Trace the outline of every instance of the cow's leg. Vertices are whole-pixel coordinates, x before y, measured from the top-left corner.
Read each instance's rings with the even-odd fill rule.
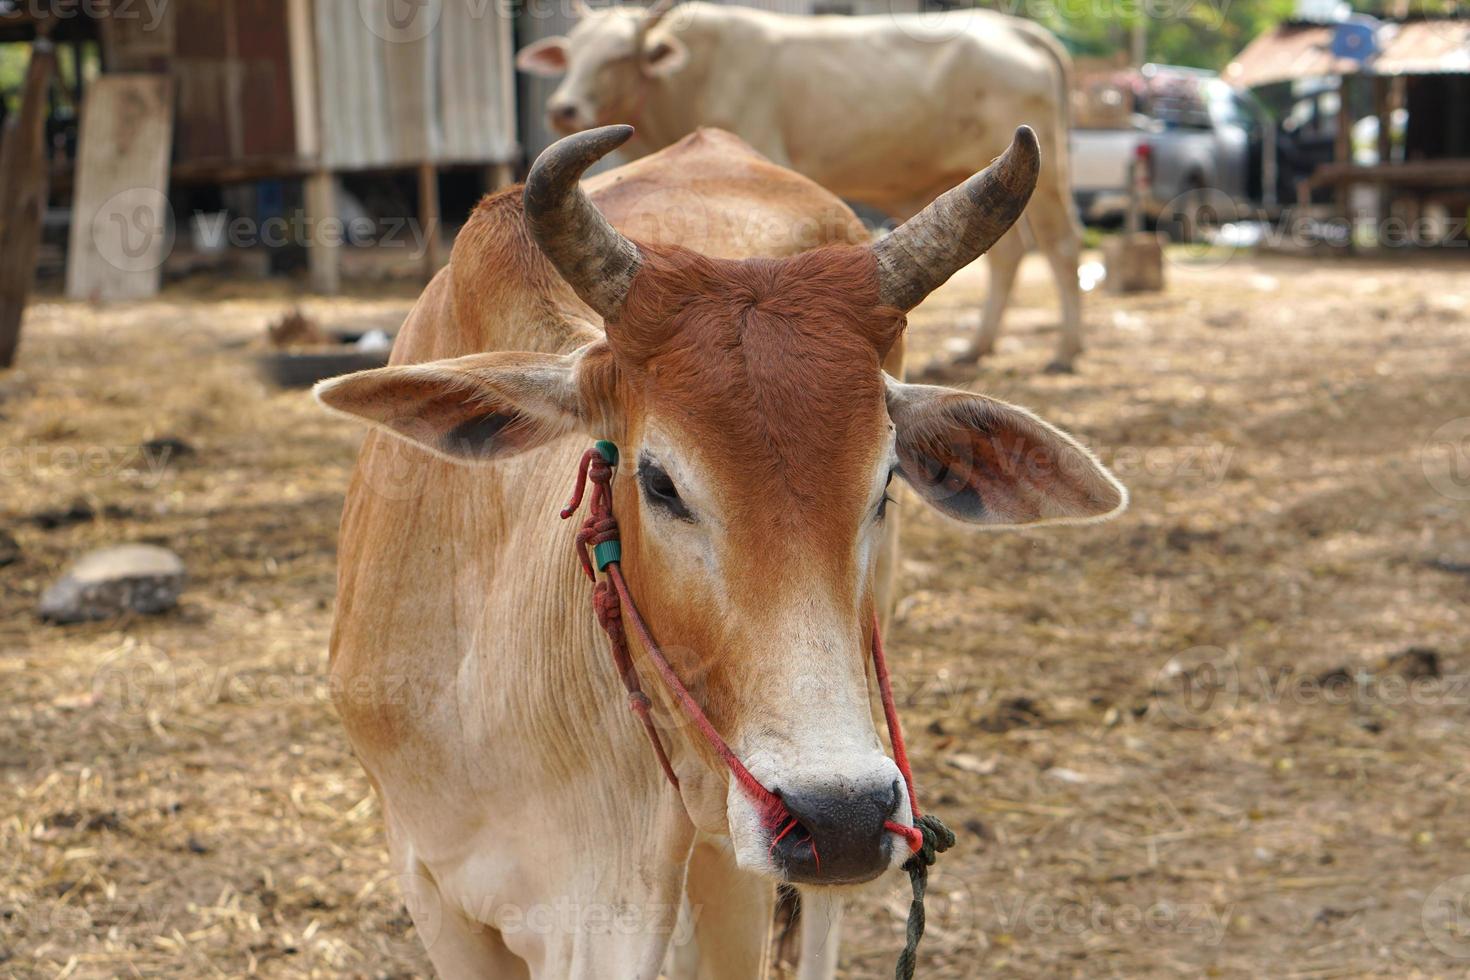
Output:
[[[701,837],[694,847],[689,860],[686,882],[688,921],[692,923],[698,950],[697,980],[752,980],[766,975],[774,910],[774,885],[768,880],[737,868],[729,839]],[[676,934],[673,938],[675,950],[688,935]]]
[[[1018,270],[1026,251],[1021,229],[1018,225],[1006,233],[994,244],[986,255],[989,272],[987,293],[978,330],[971,343],[954,361],[958,364],[972,364],[993,353],[1000,333],[1003,317],[1009,302]]]
[[[496,929],[466,917],[443,898],[425,871],[398,875],[411,918],[437,975],[442,980],[470,980],[474,978],[494,977],[509,980],[530,980],[529,965],[508,950]]]
[[[801,949],[797,980],[833,980],[837,971],[844,900],[841,896],[803,893],[801,915]]]
[[[1028,224],[1037,244],[1049,261],[1058,291],[1062,313],[1058,345],[1054,359],[1047,367],[1048,372],[1072,372],[1075,359],[1082,349],[1081,298],[1078,274],[1081,246],[1081,232],[1069,192],[1058,184],[1054,174],[1043,174],[1026,212]]]
[[[466,917],[458,905],[445,899],[429,871],[417,861],[402,829],[393,818],[384,801],[385,818],[391,865],[396,871],[396,880],[418,935],[438,976],[444,980],[454,980],[492,976],[509,980],[528,980],[530,974],[527,964],[509,951],[495,929]]]

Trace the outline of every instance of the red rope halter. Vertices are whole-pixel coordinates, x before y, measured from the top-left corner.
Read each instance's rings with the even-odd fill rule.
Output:
[[[569,519],[581,506],[588,479],[593,485],[589,513],[577,535],[575,547],[584,571],[594,584],[593,603],[598,622],[608,634],[615,667],[628,692],[629,706],[639,717],[656,756],[669,782],[678,790],[678,780],[650,716],[651,701],[643,691],[630,654],[623,622],[625,616],[632,624],[652,664],[679,705],[760,812],[767,828],[785,827],[772,840],[772,847],[798,824],[781,799],[754,777],[718,732],[673,669],[639,613],[621,570],[621,553],[617,523],[612,511],[611,484],[617,459],[616,446],[601,441],[582,455],[572,498],[559,516]],[[906,826],[892,820],[885,821],[884,828],[904,838],[913,853],[923,846],[919,809],[901,727],[894,702],[876,614],[872,623],[872,658],[894,757],[907,789],[914,826]],[[598,580],[596,570],[604,570],[606,578]]]

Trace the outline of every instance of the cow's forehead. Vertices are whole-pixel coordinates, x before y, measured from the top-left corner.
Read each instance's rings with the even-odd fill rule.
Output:
[[[569,32],[569,38],[580,47],[619,47],[631,50],[640,14],[620,8],[613,8],[608,10],[592,11],[582,16]]]
[[[876,290],[865,281],[866,265],[849,262],[746,260],[697,263],[698,268],[656,269],[633,292],[652,291],[665,309],[634,308],[638,321],[663,315],[658,337],[632,373],[644,411],[665,428],[681,434],[689,450],[723,479],[737,480],[824,506],[840,506],[840,499],[864,500],[872,471],[886,453],[888,431],[880,348],[874,341]]]

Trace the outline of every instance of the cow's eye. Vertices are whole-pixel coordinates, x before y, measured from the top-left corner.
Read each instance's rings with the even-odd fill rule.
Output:
[[[888,505],[893,502],[893,499],[887,491],[891,484],[895,471],[891,469],[885,482],[885,490],[882,496],[875,512],[875,520],[882,521],[886,514],[886,510]]]
[[[646,460],[639,463],[638,478],[648,504],[666,510],[670,515],[683,520],[693,520],[692,515],[680,496],[676,486],[665,470]]]

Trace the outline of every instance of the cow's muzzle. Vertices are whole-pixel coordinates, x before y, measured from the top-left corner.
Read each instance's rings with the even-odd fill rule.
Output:
[[[770,851],[772,862],[788,881],[806,884],[852,884],[871,880],[892,866],[894,835],[884,825],[896,816],[904,798],[897,780],[885,786],[860,788],[842,784],[819,790],[777,791],[791,817],[773,830]]]

